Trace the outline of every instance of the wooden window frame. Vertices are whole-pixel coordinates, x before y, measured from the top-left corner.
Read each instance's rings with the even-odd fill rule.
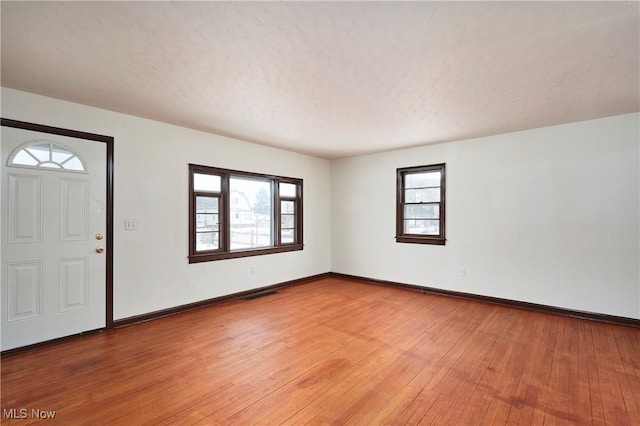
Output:
[[[446,192],[445,188],[446,178],[446,163],[400,168],[397,169],[396,193],[397,191],[396,210],[396,242],[403,243],[409,243],[439,245],[446,245],[445,231],[446,201],[445,196]],[[441,171],[440,190],[439,213],[439,235],[409,234],[404,232],[404,206],[409,203],[405,203],[405,176],[410,174],[420,173],[432,171]]]
[[[282,246],[293,246],[299,244],[301,241],[302,235],[301,231],[302,223],[302,181],[298,179],[280,178],[276,185],[277,194],[274,198],[277,205],[275,209],[278,215],[274,219],[280,224],[276,236],[277,245]],[[294,215],[294,241],[291,243],[282,243],[282,215]],[[292,184],[296,186],[296,195],[292,196],[288,196],[280,195],[279,190],[280,183]],[[282,213],[281,208],[283,201],[289,201],[294,202],[294,213]],[[287,230],[292,228],[283,228]]]
[[[253,256],[303,250],[303,180],[301,179],[262,174],[200,165],[189,164],[189,263],[196,263]],[[272,190],[272,207],[273,223],[272,230],[274,234],[273,245],[268,247],[237,250],[231,250],[230,233],[231,228],[230,217],[230,177],[262,179],[271,181]],[[220,224],[218,228],[219,236],[219,249],[200,251],[196,250],[196,196],[218,197],[219,207],[218,211]],[[281,222],[280,203],[284,201],[295,201],[294,243],[281,243]],[[219,193],[194,191],[194,174],[204,174],[217,176],[221,177],[221,188]],[[279,197],[279,183],[288,183],[296,185],[296,197]]]

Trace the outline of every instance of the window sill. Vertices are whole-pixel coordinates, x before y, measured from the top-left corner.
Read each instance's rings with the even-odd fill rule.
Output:
[[[446,245],[446,239],[441,237],[433,236],[434,237],[416,236],[403,235],[399,236],[396,236],[396,242],[401,243],[427,244],[432,245]]]
[[[275,247],[270,247],[261,249],[236,251],[232,252],[224,252],[202,253],[191,255],[189,257],[189,263],[196,263],[213,261],[246,257],[263,255],[286,252],[303,250],[303,244],[291,244]]]

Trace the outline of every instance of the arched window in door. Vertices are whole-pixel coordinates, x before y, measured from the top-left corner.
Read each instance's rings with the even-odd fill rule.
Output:
[[[66,147],[51,141],[43,140],[35,140],[26,143],[15,149],[8,159],[8,166],[48,169],[60,171],[78,172],[82,173],[87,171],[86,165],[77,153]]]

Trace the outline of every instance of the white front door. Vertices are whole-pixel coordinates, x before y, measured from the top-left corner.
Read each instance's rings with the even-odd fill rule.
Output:
[[[1,126],[1,260],[2,266],[1,287],[1,351],[106,327],[106,222],[107,218],[106,191],[106,143]]]

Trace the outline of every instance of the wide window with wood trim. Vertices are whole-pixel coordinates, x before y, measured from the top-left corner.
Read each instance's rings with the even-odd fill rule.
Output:
[[[422,166],[401,168],[397,168],[397,203],[396,242],[442,245],[446,243],[445,234],[445,164],[435,164]]]
[[[303,249],[302,179],[275,176],[189,164],[189,190],[190,194],[189,207],[189,262],[192,263],[276,253]]]

